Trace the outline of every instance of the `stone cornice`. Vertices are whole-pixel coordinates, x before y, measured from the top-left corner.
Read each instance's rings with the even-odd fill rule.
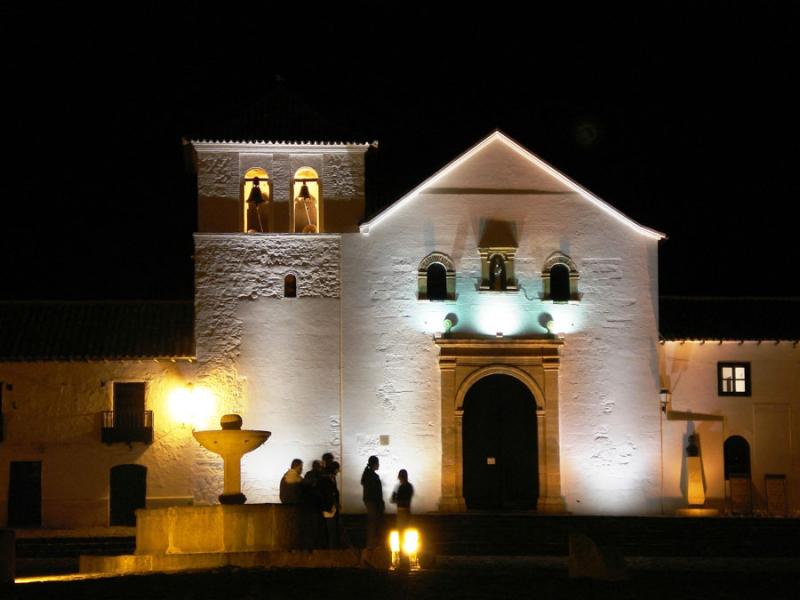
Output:
[[[315,142],[301,143],[260,142],[220,141],[202,141],[192,140],[185,142],[194,148],[197,153],[235,152],[244,153],[304,153],[317,154],[321,152],[352,153],[364,153],[375,144],[365,143],[319,143]]]
[[[564,340],[560,338],[449,338],[442,337],[434,341],[440,349],[439,365],[444,366],[457,360],[474,358],[489,359],[508,359],[512,358],[525,359],[535,359],[552,365],[557,368],[560,361],[560,349],[564,344]]]

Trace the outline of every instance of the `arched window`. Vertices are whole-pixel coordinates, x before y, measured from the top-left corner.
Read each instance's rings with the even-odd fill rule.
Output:
[[[577,302],[581,298],[578,289],[579,274],[576,266],[571,258],[559,252],[555,252],[547,259],[542,270],[543,288],[543,300],[555,302]]]
[[[555,264],[550,271],[550,285],[551,299],[556,302],[565,302],[570,300],[570,292],[569,269],[565,264]]]
[[[434,301],[455,300],[455,272],[453,260],[443,253],[433,252],[421,261],[418,268],[418,299]]]
[[[272,218],[271,183],[267,171],[261,168],[251,168],[246,171],[244,179],[243,192],[243,219],[245,232],[269,232]]]
[[[495,254],[491,259],[489,265],[489,289],[493,291],[503,291],[507,289],[507,281],[505,260],[501,254]]]
[[[297,285],[296,276],[293,274],[287,274],[284,280],[284,298],[296,298],[297,292]]]
[[[433,301],[441,301],[447,299],[446,273],[446,268],[440,263],[432,263],[427,269],[426,275],[427,291],[427,299]]]
[[[302,167],[296,172],[292,181],[292,218],[293,224],[292,231],[296,233],[318,233],[323,231],[322,224],[322,205],[320,179],[316,171],[309,167]]]

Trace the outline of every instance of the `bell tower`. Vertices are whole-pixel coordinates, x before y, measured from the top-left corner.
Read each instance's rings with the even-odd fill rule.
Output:
[[[307,234],[356,232],[364,217],[365,203],[365,154],[370,147],[377,147],[377,142],[351,141],[359,137],[328,121],[287,89],[284,83],[278,81],[266,96],[232,121],[208,126],[185,142],[190,149],[198,183],[198,233],[288,233]]]

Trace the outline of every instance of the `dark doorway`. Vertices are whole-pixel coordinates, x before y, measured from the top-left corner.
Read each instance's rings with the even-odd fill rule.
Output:
[[[536,401],[528,388],[515,377],[499,374],[485,377],[474,384],[468,391],[463,404],[463,482],[464,498],[469,509],[535,509],[539,492]]]
[[[114,426],[116,429],[129,431],[140,430],[145,426],[145,382],[115,382],[113,387],[114,395]]]
[[[140,465],[126,464],[112,467],[110,477],[110,525],[129,526],[136,526],[136,520],[135,511],[140,508],[144,508],[146,501],[146,482],[147,468]]]
[[[11,461],[10,468],[8,507],[8,526],[13,527],[41,527],[41,483],[42,461]]]
[[[732,477],[739,477],[750,478],[750,450],[749,445],[745,438],[738,436],[731,436],[724,441],[724,463],[725,479],[729,479]]]

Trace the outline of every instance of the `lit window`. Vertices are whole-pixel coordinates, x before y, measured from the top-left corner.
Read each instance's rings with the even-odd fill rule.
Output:
[[[718,391],[719,395],[737,396],[751,396],[750,363],[739,362],[733,363],[727,363],[720,362],[718,365]]]
[[[542,270],[543,290],[542,299],[558,303],[575,302],[579,301],[580,297],[578,290],[579,274],[576,266],[571,258],[559,252],[555,252],[547,259]]]
[[[292,183],[292,212],[293,226],[292,231],[296,233],[318,233],[322,231],[321,193],[319,176],[315,170],[309,167],[303,167],[296,172]]]
[[[455,273],[454,264],[451,258],[443,253],[435,252],[430,254],[421,261],[418,268],[418,299],[434,301],[455,300]]]
[[[245,232],[270,232],[272,209],[271,194],[271,183],[267,172],[261,168],[251,168],[245,173],[243,189],[243,219]]]

